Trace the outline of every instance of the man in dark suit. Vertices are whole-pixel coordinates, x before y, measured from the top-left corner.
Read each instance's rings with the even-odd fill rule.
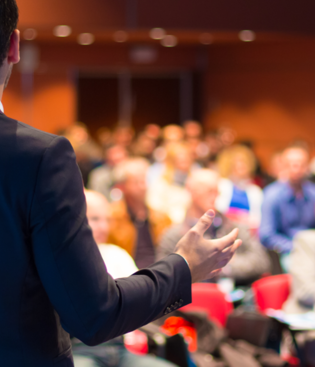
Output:
[[[213,212],[206,213],[197,224],[178,244],[175,253],[146,269],[140,271],[128,278],[114,280],[108,275],[86,219],[86,208],[81,177],[75,161],[75,156],[69,142],[64,138],[42,132],[10,118],[1,113],[0,118],[0,229],[1,248],[0,267],[0,365],[7,367],[44,367],[49,366],[68,367],[73,366],[69,333],[89,345],[95,345],[137,328],[190,302],[191,294],[191,283],[207,278],[227,263],[240,243],[236,240],[237,230],[222,239],[210,242],[203,239],[203,234],[212,221]],[[0,4],[0,100],[13,65],[19,61],[19,33],[16,29],[18,12],[15,0],[2,0]]]

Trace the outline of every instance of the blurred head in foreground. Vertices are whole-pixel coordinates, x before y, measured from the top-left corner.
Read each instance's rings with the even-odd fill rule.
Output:
[[[87,217],[90,228],[91,227],[94,239],[97,244],[106,243],[109,231],[110,207],[106,198],[101,194],[97,192],[89,190],[85,190],[85,194],[87,207]]]

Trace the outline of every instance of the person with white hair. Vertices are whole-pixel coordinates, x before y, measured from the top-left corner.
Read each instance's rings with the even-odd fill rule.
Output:
[[[259,278],[262,274],[270,271],[270,263],[268,255],[256,236],[252,234],[249,228],[244,224],[234,223],[221,213],[217,211],[212,226],[205,232],[205,238],[210,238],[215,239],[229,232],[236,224],[239,229],[239,237],[243,243],[236,253],[233,260],[222,271],[222,275],[231,278],[239,285],[248,285],[253,281]],[[219,176],[215,171],[208,169],[200,169],[192,172],[189,177],[186,183],[186,188],[189,192],[191,196],[191,204],[187,211],[185,219],[183,223],[172,226],[163,236],[159,244],[157,251],[157,259],[160,259],[173,252],[177,242],[184,235],[186,231],[193,227],[197,222],[201,212],[208,208],[214,208],[216,199],[218,195]]]
[[[114,172],[115,180],[123,195],[122,199],[111,204],[112,216],[111,224],[109,234],[109,241],[125,249],[133,258],[136,264],[139,268],[143,268],[155,262],[155,248],[162,233],[171,225],[171,221],[166,214],[153,209],[148,208],[146,201],[147,189],[147,185],[146,176],[149,165],[148,161],[143,158],[138,157],[129,159],[117,166]]]

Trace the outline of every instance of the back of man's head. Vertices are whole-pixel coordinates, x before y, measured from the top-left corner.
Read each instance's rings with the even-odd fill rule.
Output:
[[[9,49],[10,43],[10,39],[11,35],[17,26],[18,18],[18,8],[15,0],[1,0],[0,3],[0,68],[7,55]]]

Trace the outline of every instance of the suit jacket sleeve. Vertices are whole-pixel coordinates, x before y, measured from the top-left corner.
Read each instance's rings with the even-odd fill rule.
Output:
[[[43,153],[37,176],[30,216],[30,223],[32,238],[32,250],[39,276],[50,299],[59,316],[64,329],[88,345],[95,345],[139,327],[191,301],[191,278],[190,271],[184,259],[175,253],[146,269],[141,270],[128,278],[113,280],[108,274],[87,222],[85,200],[81,175],[76,164],[75,155],[70,144],[65,138],[55,137]]]

